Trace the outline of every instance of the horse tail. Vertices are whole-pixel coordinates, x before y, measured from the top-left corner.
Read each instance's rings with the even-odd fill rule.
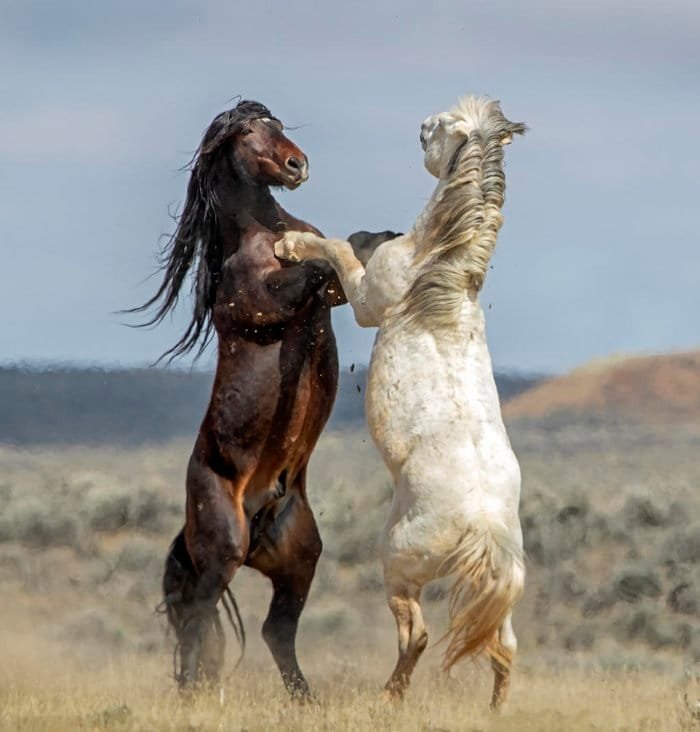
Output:
[[[513,653],[501,643],[498,630],[521,596],[524,586],[524,559],[522,549],[509,533],[504,525],[490,517],[484,517],[469,528],[454,551],[446,560],[446,568],[456,576],[451,593],[449,606],[450,626],[445,636],[449,641],[443,660],[443,670],[448,673],[453,665],[466,656],[474,655],[485,651],[493,661],[507,668],[511,666]]]
[[[226,612],[229,622],[233,630],[240,647],[240,654],[234,670],[239,666],[245,655],[246,645],[246,632],[236,599],[229,587],[227,586],[222,597],[222,603]]]
[[[166,560],[163,581],[163,599],[156,608],[156,612],[165,613],[179,640],[185,630],[188,617],[184,607],[191,603],[196,582],[196,571],[186,546],[183,528],[173,540]],[[246,646],[246,632],[237,602],[229,586],[227,586],[221,596],[221,602],[240,648],[240,654],[236,665],[236,669],[245,656]],[[221,638],[223,629],[216,613],[214,624],[215,632]],[[176,645],[175,656],[179,650]],[[179,677],[176,670],[175,677]]]

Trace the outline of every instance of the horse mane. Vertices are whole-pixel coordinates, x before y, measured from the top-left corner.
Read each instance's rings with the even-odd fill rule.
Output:
[[[190,171],[185,203],[181,213],[176,219],[178,225],[158,254],[159,268],[164,274],[160,285],[154,296],[141,306],[125,311],[129,313],[142,313],[156,306],[153,317],[136,327],[148,327],[160,323],[177,304],[183,284],[188,273],[192,269],[191,293],[194,300],[192,317],[184,333],[176,343],[159,357],[158,362],[167,357],[168,362],[190,351],[200,342],[195,359],[200,356],[213,336],[212,311],[221,274],[222,258],[222,246],[217,233],[217,218],[220,205],[216,190],[216,184],[223,166],[227,161],[228,143],[248,120],[264,118],[276,119],[264,105],[254,101],[242,100],[234,107],[216,116],[207,129],[193,157],[184,169]],[[229,161],[227,173],[231,175],[241,175]]]
[[[404,298],[402,312],[412,322],[435,327],[448,327],[457,321],[467,289],[481,290],[503,218],[501,211],[505,196],[505,177],[503,169],[503,147],[514,134],[525,134],[526,125],[507,121],[498,102],[483,98],[467,97],[448,113],[453,121],[466,123],[470,130],[453,155],[445,184],[426,220],[416,255],[425,262]]]

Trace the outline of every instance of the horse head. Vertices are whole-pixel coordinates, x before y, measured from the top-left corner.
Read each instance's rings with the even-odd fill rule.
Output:
[[[454,171],[460,153],[469,140],[471,134],[476,131],[483,136],[494,135],[503,146],[511,142],[513,134],[523,134],[527,128],[523,124],[510,122],[503,116],[498,102],[472,97],[464,98],[453,110],[429,116],[421,125],[420,140],[424,153],[424,166],[434,176],[441,179],[449,177]]]
[[[282,186],[293,190],[308,179],[308,160],[304,152],[285,136],[283,125],[266,106],[256,101],[242,100],[236,106],[217,115],[208,127],[188,167],[190,175],[185,202],[174,233],[163,248],[161,261],[164,274],[158,292],[143,305],[126,312],[143,312],[155,306],[155,314],[143,325],[148,326],[161,322],[175,306],[188,272],[194,268],[193,284],[194,305],[192,319],[180,340],[160,358],[184,355],[198,344],[200,355],[214,333],[211,315],[219,280],[223,254],[218,229],[222,207],[231,205],[244,209],[250,205],[250,198],[240,195],[244,189],[259,192],[271,186]],[[221,195],[229,186],[236,192],[231,195]]]
[[[216,116],[206,131],[193,162],[193,174],[197,173],[202,180],[202,184],[211,183],[214,176],[223,174],[221,168],[222,162],[243,181],[263,186],[283,186],[292,190],[298,187],[308,179],[308,159],[304,152],[284,134],[284,128],[280,120],[273,116],[267,107],[255,101],[241,101],[233,108]]]

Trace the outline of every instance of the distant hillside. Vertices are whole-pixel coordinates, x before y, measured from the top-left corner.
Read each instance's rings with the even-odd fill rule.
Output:
[[[613,420],[623,419],[643,424],[679,424],[700,423],[700,351],[684,353],[609,359],[593,362],[566,375],[543,381],[533,388],[512,398],[505,406],[504,413],[509,420],[561,421],[581,418]]]
[[[23,445],[42,444],[113,444],[127,446],[150,442],[161,442],[180,437],[194,437],[208,402],[212,379],[212,373],[149,369],[110,370],[66,368],[45,370],[3,367],[0,371],[0,442]],[[366,367],[358,367],[351,372],[348,368],[342,369],[338,395],[329,426],[334,429],[361,425],[364,419],[364,394]],[[502,398],[507,399],[537,383],[537,378],[517,375],[498,375],[497,382]]]

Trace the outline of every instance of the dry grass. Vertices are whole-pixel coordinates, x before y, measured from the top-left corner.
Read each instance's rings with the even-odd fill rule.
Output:
[[[0,649],[0,728],[5,729],[183,729],[352,729],[457,730],[694,729],[695,722],[681,698],[700,699],[697,682],[700,658],[700,499],[696,441],[693,435],[518,429],[512,433],[525,475],[522,511],[529,559],[527,591],[514,619],[521,646],[510,702],[501,718],[493,718],[486,712],[491,676],[486,667],[463,663],[446,682],[438,673],[443,647],[429,647],[417,670],[414,683],[403,706],[386,706],[377,696],[395,661],[395,626],[384,600],[375,542],[391,497],[388,478],[364,432],[326,434],[315,455],[309,480],[311,497],[324,541],[324,552],[302,622],[298,643],[302,665],[321,703],[315,708],[290,704],[258,632],[271,594],[267,581],[244,568],[233,583],[251,639],[245,665],[224,682],[223,704],[218,690],[185,702],[176,695],[170,674],[170,645],[162,617],[155,614],[164,552],[182,520],[187,443],[136,450],[85,449],[22,451],[0,447]],[[429,633],[434,641],[444,632],[446,604],[440,585],[427,588],[424,604]],[[227,657],[231,669],[237,652],[232,642]]]
[[[180,697],[166,677],[158,659],[126,658],[106,663],[97,673],[69,669],[53,675],[46,666],[40,670],[4,672],[0,677],[0,728],[10,730],[190,730],[421,730],[646,730],[692,730],[693,719],[683,700],[684,686],[653,674],[567,672],[563,674],[523,671],[517,676],[507,708],[498,718],[489,713],[483,701],[487,696],[483,675],[473,670],[447,682],[435,677],[421,680],[402,704],[391,705],[378,698],[374,658],[357,658],[362,674],[350,674],[339,664],[329,663],[311,676],[319,701],[317,705],[302,706],[289,700],[271,674],[255,667],[237,673],[217,688],[187,700]]]

